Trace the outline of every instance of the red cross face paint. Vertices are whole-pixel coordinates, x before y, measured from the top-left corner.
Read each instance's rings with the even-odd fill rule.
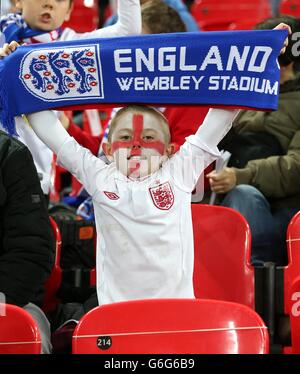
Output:
[[[111,149],[118,168],[125,175],[136,178],[143,177],[152,173],[158,169],[166,154],[166,147],[165,134],[160,119],[150,113],[139,113],[127,112],[120,117],[112,136]],[[127,161],[125,166],[124,158]]]

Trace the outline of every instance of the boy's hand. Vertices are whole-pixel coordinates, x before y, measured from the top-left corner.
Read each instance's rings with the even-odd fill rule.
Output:
[[[277,25],[274,29],[275,30],[286,30],[284,29],[288,30],[290,36],[292,34],[292,30],[291,30],[290,26],[284,23],[281,23]],[[280,55],[284,53],[285,53],[286,48],[288,44],[288,38],[286,38],[284,42],[284,45],[280,52]]]
[[[210,186],[212,191],[216,193],[226,193],[232,190],[236,185],[237,180],[236,178],[236,174],[234,168],[230,168],[226,167],[221,171],[219,173],[214,170],[205,176],[210,179],[209,180]]]
[[[12,43],[5,43],[1,49],[0,47],[0,58],[3,58],[9,55],[16,50],[17,47],[19,47],[19,44],[15,41],[10,42]]]

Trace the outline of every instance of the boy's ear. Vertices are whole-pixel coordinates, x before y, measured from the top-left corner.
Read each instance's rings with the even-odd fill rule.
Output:
[[[71,2],[70,0],[70,6],[68,11],[65,16],[64,21],[69,21],[71,16],[72,10],[73,12],[74,5],[74,1]]]
[[[104,152],[106,156],[112,156],[112,153],[111,144],[107,142],[105,143],[103,143],[102,146]]]
[[[167,155],[170,156],[177,152],[179,148],[178,144],[174,143],[171,143],[167,146],[166,151]]]

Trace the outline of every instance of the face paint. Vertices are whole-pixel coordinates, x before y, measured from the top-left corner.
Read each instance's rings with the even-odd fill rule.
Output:
[[[165,144],[158,140],[145,142],[142,138],[142,134],[144,127],[144,119],[143,115],[139,114],[133,114],[133,141],[118,141],[112,142],[111,147],[113,153],[120,148],[131,148],[130,156],[141,156],[141,148],[145,148],[152,149],[156,150],[159,154],[163,155],[165,150]]]
[[[123,174],[134,179],[147,176],[158,170],[162,163],[166,157],[166,145],[164,141],[164,133],[160,120],[152,116],[147,113],[143,114],[134,114],[129,112],[125,114],[123,127],[121,123],[112,139],[116,139],[111,142],[111,153],[118,169]]]

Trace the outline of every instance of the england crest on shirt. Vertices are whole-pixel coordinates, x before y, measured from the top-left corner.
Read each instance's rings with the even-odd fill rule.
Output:
[[[99,47],[100,46],[96,45],[83,45],[71,47],[53,47],[50,49],[35,49],[26,54],[21,62],[20,75],[20,79],[28,91],[35,96],[45,101],[80,100],[95,98],[104,98],[103,87],[103,83]]]
[[[156,207],[162,210],[168,210],[173,206],[174,200],[174,195],[170,185],[169,182],[166,182],[154,187],[149,188],[150,194],[153,202]]]

